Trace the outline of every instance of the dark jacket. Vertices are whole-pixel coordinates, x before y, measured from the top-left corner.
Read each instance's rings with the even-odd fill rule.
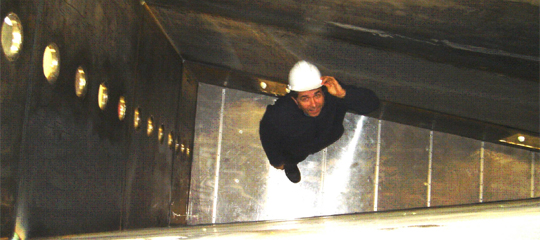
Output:
[[[366,114],[376,110],[379,106],[379,100],[375,93],[368,89],[342,85],[346,92],[346,96],[342,99],[333,96],[327,92],[326,87],[322,87],[325,97],[325,104],[320,113],[317,117],[306,116],[302,110],[300,110],[289,94],[278,99],[274,105],[268,105],[265,113],[261,121],[259,130],[261,142],[264,150],[271,164],[276,167],[282,164],[296,164],[306,159],[308,155],[318,152],[336,141],[341,137],[344,131],[343,122],[346,112],[349,110],[359,114]]]

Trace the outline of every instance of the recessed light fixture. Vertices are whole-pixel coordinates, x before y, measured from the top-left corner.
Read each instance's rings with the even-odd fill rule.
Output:
[[[168,142],[167,142],[170,149],[174,149],[174,139],[173,132],[170,132],[168,135]]]
[[[264,93],[271,94],[277,96],[281,96],[285,95],[290,92],[289,91],[288,86],[285,84],[265,79],[259,78],[257,80],[259,84],[259,90]]]
[[[23,28],[21,22],[18,17],[15,13],[9,13],[4,19],[1,30],[2,39],[1,40],[2,47],[5,55],[8,60],[12,61],[16,60],[20,51],[22,47],[23,41]]]
[[[136,130],[140,129],[141,124],[140,109],[141,108],[136,108],[134,111],[134,127]]]
[[[59,74],[60,70],[60,55],[59,48],[55,43],[51,43],[45,48],[43,56],[43,71],[46,78],[50,84],[54,84]]]
[[[175,148],[175,153],[177,153],[177,155],[180,151],[181,145],[180,143],[181,139],[180,141],[180,136],[177,136],[175,141],[175,145],[174,150]]]
[[[163,143],[164,137],[164,126],[163,124],[159,127],[158,132],[158,141],[159,143]]]
[[[105,84],[106,83],[101,83],[103,84],[100,84],[98,95],[98,104],[101,110],[103,110],[106,108],[108,101],[109,96],[108,95],[108,89]]]
[[[77,96],[81,98],[84,98],[85,95],[87,90],[87,85],[86,74],[82,66],[79,66],[76,72],[75,79],[75,91]]]
[[[150,136],[151,136],[154,130],[154,121],[152,116],[150,116],[147,121],[147,135]]]
[[[127,107],[126,101],[124,96],[120,96],[118,104],[118,116],[121,121],[125,119]]]
[[[540,150],[540,139],[539,137],[527,134],[523,134],[519,133],[521,134],[515,134],[505,138],[499,140],[500,142],[509,144],[523,147],[527,148],[536,149]]]

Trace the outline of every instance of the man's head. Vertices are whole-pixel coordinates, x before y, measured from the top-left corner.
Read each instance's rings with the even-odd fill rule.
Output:
[[[291,96],[300,109],[308,116],[315,117],[319,115],[324,105],[324,94],[321,87],[323,87],[320,72],[316,66],[306,61],[299,61],[294,65],[289,74],[289,88],[291,91]]]
[[[321,112],[325,102],[325,97],[322,88],[318,88],[316,89],[299,92],[292,92],[291,97],[300,109],[308,116],[313,117],[317,117]]]

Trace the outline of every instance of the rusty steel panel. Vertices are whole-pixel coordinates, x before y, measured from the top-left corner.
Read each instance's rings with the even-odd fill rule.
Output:
[[[530,197],[530,192],[531,180],[530,182],[532,152],[517,148],[489,143],[485,143],[485,158],[484,181],[484,202],[491,201],[507,200],[522,199]]]
[[[480,171],[481,151],[482,145],[480,141],[449,134],[435,132],[433,140],[433,166],[431,198],[431,206],[436,206],[453,205],[475,203],[479,201]]]
[[[381,127],[380,176],[379,195],[378,210],[403,209],[407,208],[426,207],[426,201],[429,157],[430,131],[428,130],[390,122],[383,122]]]

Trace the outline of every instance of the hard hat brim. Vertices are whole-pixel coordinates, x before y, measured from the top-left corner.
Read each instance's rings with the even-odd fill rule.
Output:
[[[288,85],[289,90],[299,92],[301,92],[313,90],[319,88],[323,86],[322,81],[321,79],[320,82],[317,82],[313,84],[306,86],[302,86],[302,88],[299,88],[294,86]]]

